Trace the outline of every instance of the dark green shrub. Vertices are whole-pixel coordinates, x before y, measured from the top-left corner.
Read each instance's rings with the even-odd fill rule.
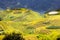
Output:
[[[57,38],[57,40],[60,40],[60,38]]]
[[[9,34],[4,37],[3,40],[24,40],[24,39],[21,34],[11,33],[13,34]]]
[[[48,27],[46,28],[48,29],[60,29],[60,26],[50,26]]]
[[[60,35],[58,35],[56,39],[56,40],[60,40]]]
[[[2,18],[0,18],[0,21],[2,21]]]

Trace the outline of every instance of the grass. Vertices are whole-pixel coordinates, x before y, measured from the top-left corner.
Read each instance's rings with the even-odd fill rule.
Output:
[[[59,26],[60,24],[59,23],[60,21],[59,21],[60,20],[59,17],[60,17],[60,15],[54,15],[54,16],[51,16],[49,15],[49,16],[46,16],[46,18],[45,17],[41,16],[41,14],[38,13],[39,13],[32,10],[29,10],[29,9],[24,9],[24,8],[21,9],[20,10],[3,10],[0,12],[0,27],[2,27],[3,30],[4,30],[3,32],[4,32],[4,35],[0,35],[0,40],[2,40],[5,37],[5,35],[10,34],[12,33],[15,32],[15,33],[22,33],[22,35],[24,37],[25,40],[59,40],[60,37],[57,36],[60,36],[60,29],[56,29],[58,25],[59,28],[60,26]],[[54,29],[52,29],[53,27]],[[51,26],[54,25],[54,26]],[[49,28],[46,27],[49,27]],[[16,12],[17,11],[17,12]],[[50,28],[50,29],[49,29]]]

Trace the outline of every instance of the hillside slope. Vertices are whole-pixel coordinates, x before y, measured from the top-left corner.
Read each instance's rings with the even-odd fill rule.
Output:
[[[0,35],[1,33],[0,39],[2,39],[5,34],[9,34],[13,32],[18,33],[22,33],[23,37],[27,40],[56,40],[59,35],[60,37],[60,32],[59,34],[60,30],[60,29],[58,29],[60,26],[60,18],[59,20],[60,15],[59,14],[57,15],[53,14],[55,15],[49,15],[51,14],[47,13],[43,15],[42,15],[39,13],[29,9],[23,8],[19,8],[21,9],[13,9],[1,10],[0,13]],[[51,29],[54,28],[56,29]],[[57,27],[58,27],[58,28],[57,29]]]

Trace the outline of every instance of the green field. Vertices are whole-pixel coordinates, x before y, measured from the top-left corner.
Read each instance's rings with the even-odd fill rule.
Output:
[[[32,10],[24,8],[19,8],[21,9],[10,9],[4,10],[0,10],[0,40],[2,40],[4,38],[5,34],[10,34],[14,32],[17,33],[21,33],[23,36],[25,40],[60,40],[60,14],[56,15],[48,15],[48,13],[44,14],[43,15],[38,12],[36,12]],[[58,12],[59,12],[59,11],[58,10]]]

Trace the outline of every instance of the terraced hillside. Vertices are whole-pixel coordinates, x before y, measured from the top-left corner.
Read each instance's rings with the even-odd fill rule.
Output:
[[[49,13],[49,12],[43,15],[42,15],[39,13],[29,9],[23,8],[19,8],[21,9],[13,9],[1,10],[0,13],[0,40],[2,40],[6,34],[10,34],[14,32],[17,33],[22,33],[22,34],[25,39],[26,40],[56,40],[60,38],[60,28],[59,30],[60,26],[60,18],[59,20],[60,15],[58,13],[60,12],[58,10],[57,13],[58,15]]]

